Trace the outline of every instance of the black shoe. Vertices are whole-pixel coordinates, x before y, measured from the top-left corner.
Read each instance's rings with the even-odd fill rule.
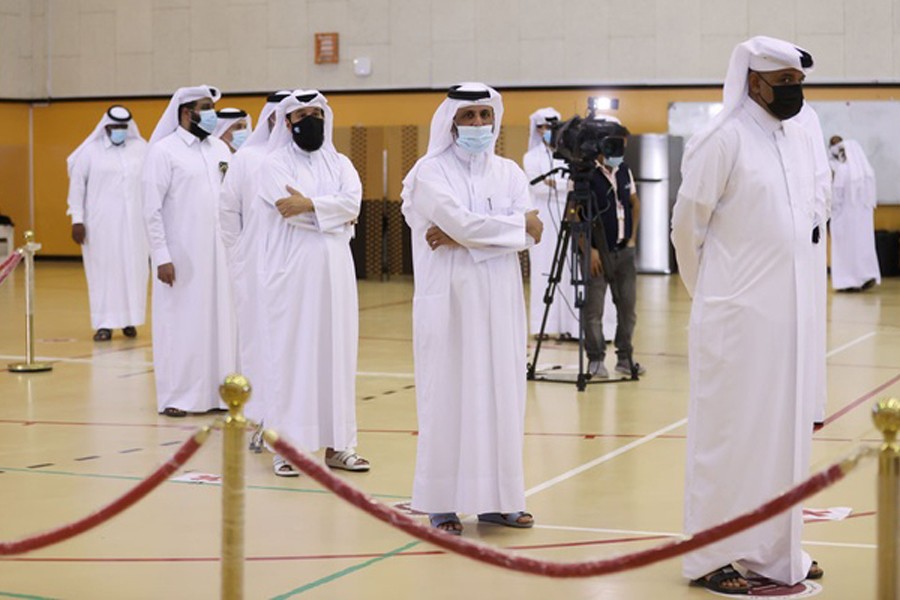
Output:
[[[128,326],[123,329],[123,333],[126,337],[131,338],[135,338],[137,335],[137,331],[135,327],[133,326]]]
[[[93,340],[98,342],[103,341],[109,341],[112,336],[112,331],[106,328],[102,328],[97,330],[93,337]]]
[[[873,279],[869,279],[862,285],[860,289],[861,291],[865,291],[875,286],[877,280]]]

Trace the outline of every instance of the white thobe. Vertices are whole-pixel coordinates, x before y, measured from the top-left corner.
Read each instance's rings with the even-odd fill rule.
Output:
[[[141,197],[141,172],[147,146],[145,140],[132,138],[120,145],[114,145],[105,134],[85,147],[74,164],[70,176],[68,205],[73,224],[84,223],[87,238],[81,247],[89,294],[92,328],[114,329],[140,325],[145,322],[149,252],[142,216]]]
[[[420,163],[411,195],[404,200],[403,213],[411,229],[415,284],[413,315],[413,337],[419,434],[412,507],[423,512],[513,512],[525,509],[522,449],[524,432],[526,345],[526,322],[523,285],[517,253],[534,241],[526,234],[524,213],[531,208],[525,175],[514,162],[488,153],[473,156],[454,146]],[[441,247],[432,252],[425,239],[426,231],[433,223],[463,247]]]
[[[265,262],[262,258],[273,219],[280,218],[276,210],[258,197],[259,174],[267,152],[264,146],[255,146],[242,149],[233,155],[223,184],[219,208],[220,230],[229,265],[237,326],[238,352],[238,369],[250,382],[253,388],[251,399],[245,407],[245,417],[258,421],[264,418],[266,366],[269,361],[265,333],[267,321],[263,293]]]
[[[362,187],[358,174],[346,156],[324,150],[309,153],[298,148],[292,143],[268,156],[263,164],[259,194],[273,212],[278,200],[289,195],[288,185],[312,200],[316,211],[285,219],[279,215],[271,223],[265,255],[265,285],[261,301],[266,304],[269,374],[266,383],[265,424],[294,444],[308,450],[330,447],[341,451],[356,446],[355,382],[358,342],[358,303],[354,264],[349,244],[361,207]]]
[[[831,229],[831,268],[832,288],[837,289],[858,288],[870,280],[881,281],[879,264],[875,246],[873,216],[877,201],[874,177],[867,176],[863,169],[846,162],[835,161],[831,162],[834,170]]]
[[[567,178],[558,174],[553,177],[555,188],[549,185],[551,177],[529,187],[532,205],[538,210],[538,215],[545,227],[541,241],[529,249],[530,274],[530,330],[532,334],[539,334],[545,309],[544,297],[552,267],[561,224],[564,217],[567,197]],[[577,310],[574,301],[574,291],[568,266],[572,248],[570,243],[563,258],[565,262],[553,301],[547,312],[546,333],[566,333],[577,337],[579,327]],[[531,180],[555,168],[566,166],[563,160],[553,159],[550,149],[541,143],[527,152],[523,158],[523,166],[527,178]]]
[[[674,210],[672,237],[682,278],[693,299],[689,330],[690,395],[685,494],[685,532],[694,533],[749,511],[803,480],[808,475],[813,406],[809,391],[815,384],[815,354],[812,350],[816,320],[813,308],[815,292],[813,229],[815,221],[815,167],[810,139],[796,123],[778,121],[749,98],[683,163],[683,180]],[[758,526],[684,556],[683,575],[694,580],[733,561],[777,581],[794,583],[805,578],[811,562],[801,548],[801,509],[796,507]]]
[[[219,138],[209,137],[202,141],[179,126],[176,131],[150,147],[143,172],[143,193],[144,213],[155,276],[158,265],[173,263],[176,281],[171,287],[153,277],[153,350],[158,406],[160,413],[168,406],[195,413],[225,406],[219,400],[218,388],[225,376],[234,371],[236,348],[233,308],[224,250],[217,229],[219,197],[223,176],[232,155]]]

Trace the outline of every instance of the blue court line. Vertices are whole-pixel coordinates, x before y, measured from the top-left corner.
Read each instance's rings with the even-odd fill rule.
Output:
[[[421,543],[420,541],[414,541],[390,551],[378,557],[370,559],[364,562],[344,569],[309,583],[283,594],[274,597],[270,600],[284,600],[333,581],[403,552],[412,548]]]
[[[93,478],[136,481],[142,481],[145,477],[102,474],[79,473],[66,471],[6,467],[0,466],[0,471],[34,474],[69,476],[84,478]],[[253,485],[246,485],[247,489],[298,493],[321,494],[331,494],[330,490],[311,488],[288,488],[277,486]],[[168,480],[167,483],[178,484],[183,484],[201,487],[221,487],[220,483],[200,483]],[[369,494],[373,497],[394,500],[409,500],[410,496],[385,494]]]
[[[21,599],[26,600],[57,600],[52,598],[47,597],[30,595],[24,594],[18,594],[10,592],[6,592],[0,591],[0,597],[9,598]]]

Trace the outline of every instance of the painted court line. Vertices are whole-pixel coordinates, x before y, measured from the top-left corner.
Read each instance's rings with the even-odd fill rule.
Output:
[[[687,417],[667,426],[595,459],[559,475],[527,490],[525,496],[529,497],[574,477],[594,467],[609,461],[653,440],[669,432],[682,426],[687,423]]]
[[[876,335],[878,332],[872,331],[841,346],[830,351],[826,355],[826,359],[841,352]]]

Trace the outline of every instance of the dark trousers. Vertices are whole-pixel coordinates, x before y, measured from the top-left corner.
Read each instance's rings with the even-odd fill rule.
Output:
[[[589,360],[603,360],[605,356],[605,342],[602,326],[605,294],[608,284],[611,288],[617,311],[617,326],[614,340],[618,360],[622,361],[630,357],[633,351],[632,338],[636,322],[636,283],[635,250],[632,246],[609,252],[609,264],[603,267],[609,271],[612,282],[608,282],[607,278],[602,274],[596,277],[591,277],[587,286],[584,309],[585,345]]]

